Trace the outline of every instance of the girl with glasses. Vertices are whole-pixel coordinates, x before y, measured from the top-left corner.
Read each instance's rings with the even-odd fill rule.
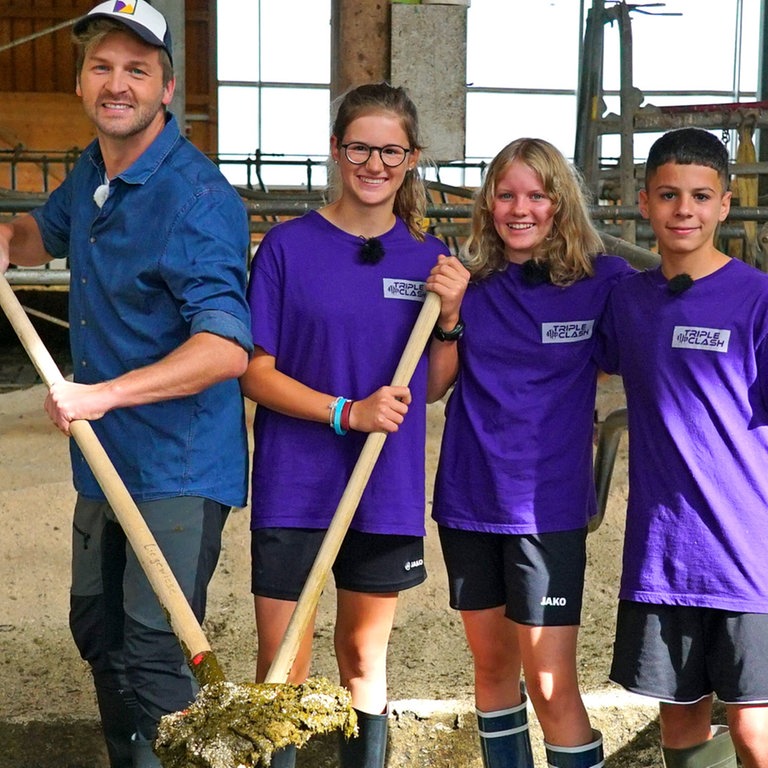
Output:
[[[256,350],[241,385],[245,394],[256,402],[252,487],[252,579],[258,640],[257,681],[264,679],[367,433],[377,431],[389,434],[333,568],[337,592],[335,648],[341,683],[349,688],[358,717],[359,737],[340,742],[340,765],[344,768],[381,768],[384,764],[387,730],[386,654],[399,591],[421,584],[426,576],[423,562],[427,354],[421,359],[409,388],[388,386],[423,301],[426,280],[434,266],[431,287],[443,299],[439,327],[449,332],[458,325],[458,307],[469,275],[455,258],[445,256],[446,245],[423,231],[427,194],[416,167],[421,153],[416,109],[404,90],[382,83],[359,86],[341,98],[331,133],[332,203],[270,229],[254,257],[248,291]],[[297,684],[309,675],[313,631],[308,628],[289,678]],[[294,749],[276,753],[272,764],[282,768],[296,764]]]

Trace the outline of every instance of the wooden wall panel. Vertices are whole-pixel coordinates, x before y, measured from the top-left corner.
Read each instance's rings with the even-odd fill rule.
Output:
[[[217,135],[218,116],[216,58],[216,0],[186,0],[185,10],[186,18],[186,91],[189,138],[204,151],[212,154],[217,151],[218,142]]]
[[[16,166],[16,176],[12,180],[10,164],[11,151],[19,147],[41,153],[55,152],[59,158],[62,151],[83,148],[94,138],[95,134],[92,124],[84,115],[80,101],[74,94],[35,93],[17,94],[0,91],[0,150],[3,160],[0,164],[0,187],[11,188],[29,192],[44,192],[43,172],[49,177],[49,188],[54,188],[64,177],[66,170],[62,162],[52,162],[44,170],[42,162],[25,162]]]
[[[75,67],[75,55],[71,40],[71,27],[67,26],[49,34],[15,46],[0,53],[0,91],[25,92],[62,92],[74,89]],[[0,0],[0,46],[75,19],[87,11],[94,4],[89,0]]]
[[[22,94],[0,93],[0,147],[7,148],[22,145],[27,148],[41,151],[68,150],[77,147],[82,148],[94,138],[95,132],[93,126],[84,113],[79,99],[73,92],[68,94],[40,93],[26,93]],[[32,144],[23,137],[35,136],[36,140]]]
[[[87,144],[93,136],[93,130],[83,115],[74,92],[76,77],[76,53],[71,41],[71,25],[0,52],[0,150],[20,145],[33,150],[64,150]],[[189,138],[204,152],[215,153],[217,146],[216,42],[216,0],[185,0],[186,32],[186,51],[185,72]],[[0,48],[12,41],[80,17],[96,4],[96,0],[0,0]]]

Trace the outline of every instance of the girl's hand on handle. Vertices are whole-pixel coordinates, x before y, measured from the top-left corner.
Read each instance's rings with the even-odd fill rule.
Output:
[[[365,399],[353,401],[349,415],[349,424],[351,429],[367,433],[374,432],[392,433],[397,431],[403,422],[411,400],[411,395],[408,387],[398,387],[386,386],[377,390]]]
[[[456,257],[440,255],[426,282],[426,287],[440,296],[441,302],[441,309],[437,324],[442,331],[450,332],[457,328],[461,320],[460,311],[461,304],[470,279],[470,273]],[[427,391],[427,401],[431,403],[443,397],[458,375],[459,359],[456,339],[446,340],[434,339],[430,346]]]
[[[441,299],[441,310],[438,325],[445,330],[450,330],[458,324],[460,313],[460,306],[470,278],[470,273],[456,257],[440,255],[437,263],[431,271],[426,281],[426,288],[438,294]]]

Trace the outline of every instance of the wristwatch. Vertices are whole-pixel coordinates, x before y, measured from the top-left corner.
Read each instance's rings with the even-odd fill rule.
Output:
[[[465,325],[462,319],[460,317],[458,322],[454,328],[448,331],[442,329],[439,325],[435,325],[433,332],[433,336],[438,340],[443,342],[456,341],[462,337],[465,329]]]

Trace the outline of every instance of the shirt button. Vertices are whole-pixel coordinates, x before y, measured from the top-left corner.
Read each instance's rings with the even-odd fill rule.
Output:
[[[89,242],[93,244],[94,243],[96,242],[96,238],[93,236],[92,235],[89,239]]]
[[[87,321],[85,319],[81,319],[80,324],[82,326],[83,326],[87,325]]]
[[[87,367],[87,361],[83,360],[81,362],[81,367]]]

